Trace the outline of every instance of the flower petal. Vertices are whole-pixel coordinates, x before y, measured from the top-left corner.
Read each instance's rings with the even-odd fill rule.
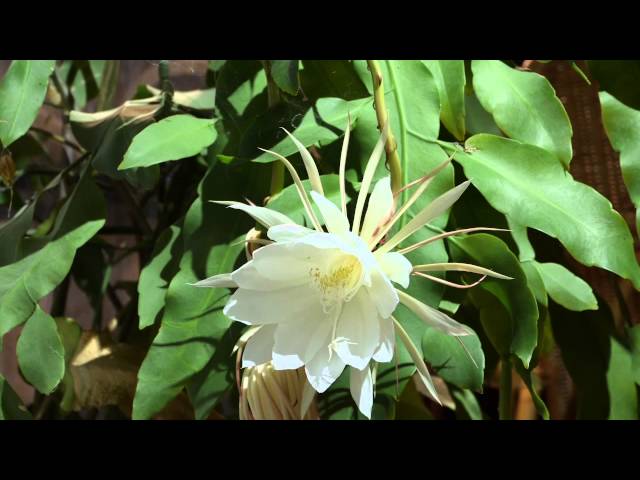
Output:
[[[250,367],[262,364],[271,361],[273,345],[274,345],[274,335],[277,325],[263,325],[249,338],[244,349],[242,359],[242,368]]]
[[[395,252],[389,252],[382,254],[376,254],[376,256],[379,266],[389,279],[397,283],[403,287],[408,288],[410,281],[410,275],[412,270],[412,266],[408,259],[402,254]]]
[[[312,314],[321,308],[319,296],[316,290],[307,285],[293,287],[270,291],[259,291],[239,288],[231,297],[224,308],[223,313],[233,320],[250,325],[282,323],[298,320]]]
[[[467,326],[456,321],[440,311],[421,302],[402,291],[397,290],[401,302],[408,308],[426,324],[431,327],[435,328],[453,336],[465,336],[473,334],[473,331]]]
[[[277,225],[270,228],[267,233],[268,237],[276,242],[281,242],[279,243],[296,240],[310,234],[316,231],[296,224],[283,224],[281,225]]]
[[[380,338],[378,347],[372,358],[377,362],[382,363],[390,362],[393,358],[395,345],[395,334],[394,325],[391,318],[381,319],[380,320]]]
[[[345,363],[341,360],[339,356],[334,353],[330,354],[329,348],[321,348],[310,362],[305,365],[305,370],[308,380],[311,385],[317,392],[322,393],[328,389],[338,378],[341,374],[345,367]]]
[[[434,271],[458,271],[475,273],[505,280],[511,280],[512,278],[483,267],[477,266],[472,264],[460,263],[434,263],[432,264],[417,265],[413,267],[413,271],[421,272]]]
[[[373,403],[373,380],[370,367],[368,365],[364,370],[360,370],[353,368],[350,369],[350,390],[352,397],[356,403],[361,413],[370,419]]]
[[[292,140],[296,146],[303,160],[304,165],[313,190],[322,195],[324,194],[319,171],[311,154],[308,150],[297,138],[284,128],[282,128]]]
[[[189,285],[199,287],[226,288],[235,288],[239,285],[232,279],[232,273],[225,273],[223,274],[219,274],[197,282]]]
[[[230,208],[244,211],[252,217],[256,221],[268,228],[282,224],[295,224],[295,222],[284,214],[268,208],[250,205],[239,202],[229,201],[211,201],[211,203],[226,205]]]
[[[328,348],[328,339],[331,329],[331,321],[321,309],[317,309],[299,320],[291,323],[279,325],[275,333],[272,357],[274,368],[278,370],[295,369],[300,367],[312,359],[321,348]]]
[[[324,219],[329,232],[338,235],[349,231],[349,224],[347,219],[335,205],[329,200],[312,190],[311,196],[318,207]]]
[[[390,183],[390,177],[388,176],[377,182],[370,197],[362,229],[360,235],[366,243],[370,241],[377,227],[393,214],[394,201]]]
[[[371,284],[367,289],[369,293],[370,300],[376,305],[379,315],[383,318],[388,318],[395,310],[399,302],[399,299],[396,290],[383,272],[376,268],[370,272]]]
[[[335,351],[346,364],[362,370],[370,361],[378,346],[380,335],[379,315],[375,305],[371,300],[367,292],[361,291],[356,294],[352,300],[344,304],[341,313],[336,330]]]
[[[431,202],[417,214],[389,240],[385,244],[380,247],[379,251],[384,252],[388,252],[404,240],[421,228],[427,223],[436,218],[442,214],[457,201],[470,184],[470,181],[466,181],[444,193]]]
[[[231,278],[239,288],[260,291],[271,291],[298,286],[305,283],[293,274],[290,278],[282,277],[277,279],[266,277],[257,269],[255,259],[246,263],[231,274]]]

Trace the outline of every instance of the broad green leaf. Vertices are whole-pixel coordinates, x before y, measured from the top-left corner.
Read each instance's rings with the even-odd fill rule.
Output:
[[[482,106],[492,114],[498,126],[511,137],[517,140],[544,148],[556,156],[567,168],[572,158],[572,147],[571,143],[572,129],[567,113],[548,80],[537,73],[518,71],[497,60],[473,60],[472,65],[474,90]]]
[[[31,420],[32,416],[20,400],[18,396],[11,387],[6,379],[0,374],[0,420]]]
[[[452,337],[436,329],[428,328],[424,335],[422,342],[422,348],[425,359],[442,379],[451,384],[464,389],[470,389],[481,392],[484,376],[484,356],[479,339],[476,334],[459,337]]]
[[[464,61],[460,60],[424,60],[424,62],[432,74],[436,83],[438,89],[440,100],[440,118],[447,129],[460,141],[464,140],[465,134],[465,74]]]
[[[49,394],[54,390],[63,378],[65,370],[65,351],[54,319],[37,305],[34,312],[27,321],[17,342],[17,356],[20,369],[26,380],[30,383],[39,391],[44,394]]]
[[[515,369],[525,384],[530,393],[537,412],[544,420],[550,420],[550,415],[547,406],[538,394],[536,387],[534,384],[534,379],[530,370],[526,369],[520,360],[516,358],[513,363]]]
[[[636,287],[640,289],[640,268],[635,258],[632,238],[625,221],[612,207],[610,201],[592,188],[573,179],[547,150],[508,139],[482,134],[470,138],[466,143],[466,149],[471,153],[458,153],[455,158],[463,167],[466,175],[494,208],[521,224],[541,231],[559,240],[576,259],[587,266],[597,266],[613,272],[632,281]]]
[[[509,229],[514,240],[518,248],[520,262],[530,261],[535,259],[535,252],[529,240],[528,236],[527,227],[518,223],[513,218],[507,218]]]
[[[425,64],[420,61],[392,60],[379,62],[383,78],[382,87],[385,93],[385,101],[388,112],[390,128],[395,138],[403,172],[403,185],[421,177],[446,160],[447,156],[434,141],[438,137],[440,125],[440,99],[437,86],[433,76]],[[453,166],[448,166],[433,180],[428,189],[400,221],[398,227],[404,226],[411,216],[420,210],[429,202],[453,186]],[[364,159],[368,159],[380,134],[376,128],[377,122],[373,109],[366,108],[360,125],[356,126],[353,134],[364,150]],[[371,90],[371,76],[364,61],[355,61],[355,67],[363,82]],[[411,192],[403,191],[399,198],[399,204],[405,203]],[[433,224],[444,228],[447,220],[446,214]],[[388,175],[380,161],[379,172]]]
[[[160,328],[142,365],[138,374],[138,383],[134,400],[132,419],[147,419],[159,411],[184,388],[185,384],[205,367],[218,347],[218,340],[229,327],[231,322],[222,313],[222,309],[228,299],[228,290],[219,288],[198,288],[188,284],[199,280],[193,273],[191,266],[191,254],[187,253],[182,259],[179,272],[172,280],[167,291],[165,311]],[[236,258],[242,248],[242,244],[232,247],[225,245],[219,245],[212,248],[210,256],[215,265],[209,271],[209,275],[231,271]]]
[[[299,225],[303,225],[306,221],[308,225],[312,225],[306,215],[305,210],[294,184],[288,186],[269,200],[267,207],[284,214]],[[325,197],[330,200],[336,205],[340,205],[340,195],[339,178],[337,174],[321,175],[321,178]],[[310,180],[303,180],[302,183],[308,194],[311,190]],[[323,219],[314,203],[311,203],[318,219]]]
[[[475,394],[470,390],[466,389],[462,390],[454,388],[451,390],[452,396],[456,404],[456,415],[458,419],[473,420],[482,420],[483,416],[482,411]]]
[[[475,234],[460,238],[452,238],[451,243],[451,254],[454,261],[478,265],[513,278],[513,280],[486,279],[483,283],[471,290],[471,298],[481,311],[481,319],[483,326],[496,350],[502,355],[513,354],[520,358],[527,367],[537,344],[537,329],[538,311],[535,299],[528,287],[526,277],[517,259],[504,242],[496,237],[486,234]]]
[[[313,109],[308,110],[298,127],[292,133],[307,148],[314,144],[321,147],[331,143],[337,139],[338,135],[324,125],[325,123],[342,131],[347,127],[348,114],[350,114],[353,127],[361,110],[371,105],[371,99],[367,98],[348,101],[338,98],[321,98],[315,105],[323,124],[316,120]],[[296,154],[298,150],[293,141],[282,132],[284,139],[269,149],[286,157]],[[268,163],[278,160],[271,154],[264,152],[253,161],[261,163]]]
[[[9,264],[17,260],[20,242],[27,231],[31,227],[35,210],[36,200],[32,200],[28,205],[24,205],[22,209],[15,214],[12,218],[0,227],[0,245],[3,245],[0,249],[0,266]]]
[[[368,97],[369,93],[355,71],[353,62],[348,60],[302,60],[303,69],[300,73],[300,78],[301,86],[305,96],[313,100],[325,97],[338,97],[347,100],[351,100]]]
[[[556,263],[543,263],[535,262],[534,264],[542,277],[546,291],[553,300],[569,310],[577,311],[592,310],[598,310],[598,304],[590,286],[583,280],[561,265]]]
[[[502,132],[495,122],[491,114],[484,109],[480,103],[475,92],[465,94],[465,111],[466,115],[465,120],[466,131],[473,135],[481,133],[486,133],[499,136],[503,136]]]
[[[271,60],[271,76],[278,87],[285,92],[291,95],[295,95],[298,93],[299,87],[298,67],[299,61],[297,60]]]
[[[7,148],[17,139],[26,133],[35,120],[46,95],[49,77],[53,71],[55,64],[54,60],[14,60],[0,83],[0,141],[3,147]]]
[[[528,260],[526,261],[521,261],[520,264],[527,278],[528,285],[535,297],[537,302],[546,307],[548,306],[548,300],[547,291],[543,279],[537,266],[537,262],[533,260]]]
[[[160,235],[154,248],[151,261],[141,270],[138,286],[139,299],[138,304],[139,328],[142,329],[155,323],[164,306],[169,281],[173,276],[178,266],[178,259],[174,247],[176,240],[181,232],[177,226],[172,226]]]
[[[209,89],[183,91],[174,91],[172,98],[172,100],[175,104],[199,110],[211,110],[215,109],[216,91],[214,87]],[[146,84],[146,89],[154,95],[160,95],[162,90]]]
[[[36,302],[49,293],[63,280],[71,267],[76,250],[93,236],[104,225],[104,220],[95,220],[86,223],[61,237],[48,243],[45,247],[15,263],[0,268],[0,337],[16,326],[27,320],[34,312],[36,308]]]
[[[148,126],[134,138],[118,168],[120,170],[135,167],[145,167],[168,161],[178,160],[196,155],[215,141],[217,134],[214,124],[216,120],[208,119],[201,119],[188,115],[175,115]]]
[[[620,153],[620,164],[625,185],[636,208],[636,229],[640,233],[640,114],[640,110],[635,110],[623,104],[607,92],[599,92],[602,109],[602,119],[609,139],[614,149]]]
[[[632,369],[633,364],[632,355],[630,351],[622,345],[619,341],[612,337],[611,340],[611,354],[609,366],[607,373],[607,383],[610,394],[610,404],[609,419],[614,420],[638,420],[639,417],[638,390],[634,377],[638,375]]]

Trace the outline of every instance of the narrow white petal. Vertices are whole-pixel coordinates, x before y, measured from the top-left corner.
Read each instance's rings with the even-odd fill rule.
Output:
[[[328,348],[328,339],[332,326],[331,322],[320,308],[298,320],[290,323],[278,325],[274,338],[273,353],[272,357],[274,368],[278,370],[294,369],[300,367],[314,358],[318,351],[322,348]]]
[[[325,223],[329,232],[338,235],[349,231],[349,225],[348,220],[332,202],[314,191],[312,191],[311,196],[318,207],[325,221]]]
[[[269,238],[277,242],[285,242],[295,240],[307,235],[315,232],[316,231],[296,224],[290,225],[288,224],[278,225],[269,228],[267,235]]]
[[[301,319],[321,309],[320,301],[316,290],[306,285],[271,291],[259,291],[240,288],[233,294],[223,309],[223,313],[233,320],[251,325],[278,323],[283,323]]]
[[[345,367],[345,363],[341,360],[339,356],[332,352],[331,356],[328,348],[321,348],[310,362],[305,365],[305,371],[309,382],[318,393],[322,393],[328,389],[338,378],[341,374]]]
[[[375,256],[381,269],[389,279],[397,283],[403,287],[408,288],[410,280],[410,275],[413,267],[407,258],[403,255],[397,252],[389,252],[380,254],[376,250]]]
[[[242,361],[242,368],[250,367],[262,364],[271,361],[273,345],[274,345],[274,334],[276,330],[276,325],[263,325],[249,337],[243,352]]]
[[[471,264],[461,263],[435,263],[433,264],[417,265],[413,267],[413,271],[419,272],[436,271],[460,271],[479,274],[506,280],[511,280],[512,278],[482,267]]]
[[[390,218],[393,212],[394,202],[393,194],[391,189],[390,180],[390,176],[386,176],[377,182],[370,197],[362,229],[360,235],[365,242],[369,242],[375,231],[386,219]]]
[[[369,292],[370,300],[376,305],[378,312],[382,318],[388,318],[395,310],[399,302],[399,299],[396,290],[383,272],[377,268],[370,271],[371,285],[367,289]]]
[[[250,205],[239,202],[227,201],[211,201],[211,203],[226,205],[230,208],[243,211],[248,214],[258,222],[268,228],[276,225],[285,224],[295,224],[295,222],[287,216],[277,211],[264,207]]]
[[[350,390],[352,397],[356,403],[361,413],[370,419],[373,403],[373,384],[374,384],[370,368],[368,366],[363,370],[359,370],[354,368],[350,368]]]
[[[388,252],[404,240],[421,228],[427,223],[441,215],[455,203],[470,184],[470,182],[466,181],[441,195],[431,202],[414,217],[407,224],[379,249],[382,252]]]
[[[335,351],[345,363],[359,369],[363,369],[370,361],[378,346],[380,335],[379,330],[380,326],[378,313],[376,308],[366,292],[360,291],[353,299],[343,305],[342,312],[337,324],[336,333]]]
[[[292,274],[289,278],[284,277],[277,279],[264,276],[261,272],[256,269],[256,261],[253,260],[246,263],[231,274],[232,279],[239,288],[260,291],[269,291],[298,286],[302,283],[299,278]]]
[[[283,129],[293,141],[302,157],[305,168],[313,190],[322,195],[324,195],[323,189],[319,172],[311,154],[305,146],[293,135],[290,132],[283,128]]]
[[[380,337],[378,348],[374,354],[372,359],[380,363],[385,363],[390,362],[393,358],[395,343],[395,333],[393,320],[390,318],[383,319],[379,319]]]
[[[420,352],[411,340],[411,339],[402,326],[395,318],[393,318],[394,324],[399,337],[405,346],[416,366],[419,377],[423,383],[430,397],[440,404],[442,404],[438,397],[437,393],[430,374]]]
[[[237,284],[232,278],[232,273],[225,273],[223,274],[219,274],[197,282],[189,285],[199,287],[226,288],[237,288]]]
[[[423,303],[402,291],[397,290],[401,302],[408,308],[426,324],[431,327],[435,328],[453,336],[467,336],[473,333],[470,328],[454,320],[442,312]]]
[[[384,128],[367,164],[363,177],[357,201],[356,206],[352,229],[353,233],[357,235],[359,234],[362,215],[366,198],[378,164],[382,155],[388,132],[387,128]]]
[[[346,190],[346,176],[345,172],[346,168],[346,161],[349,142],[351,126],[350,114],[348,114],[348,120],[347,127],[345,131],[345,135],[342,146],[341,153],[339,168],[339,179],[341,199],[341,210],[344,216],[348,215],[347,214],[346,205],[347,201]]]
[[[284,157],[278,153],[268,150],[259,148],[261,150],[270,153],[275,156],[284,163],[292,178],[296,187],[296,189],[302,202],[308,217],[317,231],[322,231],[321,226],[312,208],[308,197],[300,178],[292,164]]]

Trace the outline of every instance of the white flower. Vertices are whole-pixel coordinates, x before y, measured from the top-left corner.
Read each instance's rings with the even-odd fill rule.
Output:
[[[234,272],[215,276],[197,283],[196,286],[238,288],[224,307],[224,314],[233,320],[252,326],[243,354],[242,367],[251,367],[271,362],[275,370],[292,370],[304,367],[308,381],[315,391],[322,393],[340,376],[346,366],[350,367],[350,391],[361,412],[370,418],[373,401],[375,380],[372,374],[371,361],[383,363],[393,360],[396,333],[412,356],[427,390],[435,400],[439,401],[428,370],[421,355],[392,314],[400,301],[428,325],[455,336],[469,335],[468,328],[439,311],[396,289],[394,283],[407,289],[412,273],[435,281],[455,285],[423,272],[457,270],[503,278],[507,277],[477,266],[451,263],[413,266],[404,254],[443,237],[476,229],[444,233],[425,241],[393,251],[402,242],[426,224],[446,211],[463,193],[470,182],[464,183],[444,193],[419,212],[392,236],[384,241],[391,228],[424,191],[433,177],[447,165],[450,159],[421,179],[406,187],[417,188],[410,199],[396,211],[389,177],[379,180],[374,187],[363,219],[365,202],[384,147],[386,135],[382,134],[366,167],[351,225],[346,216],[345,170],[349,131],[347,127],[340,163],[341,204],[339,208],[324,196],[320,176],[311,155],[299,141],[289,134],[300,151],[313,189],[311,196],[321,215],[317,217],[299,177],[288,160],[272,151],[289,170],[313,229],[298,225],[286,216],[270,209],[236,202],[219,202],[244,211],[268,228],[267,235],[271,242],[255,250],[252,259]]]

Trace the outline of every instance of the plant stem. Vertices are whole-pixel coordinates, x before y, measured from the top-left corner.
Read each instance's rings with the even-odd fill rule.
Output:
[[[501,361],[500,384],[499,409],[499,420],[508,420],[512,419],[512,365],[509,356],[504,356]]]
[[[402,167],[400,159],[397,152],[397,143],[388,123],[388,112],[386,108],[382,71],[377,60],[367,60],[367,64],[372,76],[374,95],[374,106],[376,113],[378,123],[378,127],[381,133],[386,126],[388,133],[385,148],[387,163],[391,176],[391,186],[394,194],[402,188],[403,179],[402,178]]]
[[[271,109],[280,103],[281,99],[279,88],[271,76],[271,65],[269,60],[263,60],[262,63],[267,80],[268,108]],[[272,196],[280,192],[284,187],[284,164],[279,161],[272,162],[272,173],[270,191],[271,196]]]

